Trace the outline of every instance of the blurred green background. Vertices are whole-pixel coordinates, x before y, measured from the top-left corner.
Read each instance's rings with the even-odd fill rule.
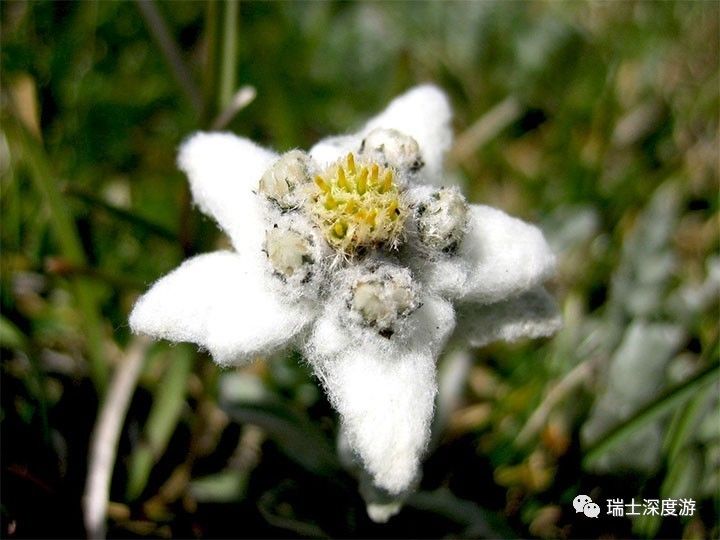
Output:
[[[140,372],[118,440],[107,511],[110,537],[650,537],[719,538],[720,416],[718,401],[718,298],[720,294],[720,216],[718,212],[720,3],[714,2],[378,2],[374,3],[28,2],[0,3],[2,35],[0,162],[2,409],[2,536],[7,537],[83,537],[82,504],[92,429],[112,377],[134,361]],[[276,149],[307,148],[322,136],[351,130],[408,87],[430,80],[446,90],[455,110],[456,144],[448,157],[448,175],[463,185],[471,201],[492,205],[540,225],[559,256],[559,273],[553,287],[564,312],[566,327],[554,339],[479,350],[429,453],[420,490],[386,526],[369,522],[355,479],[341,470],[335,453],[337,419],[311,374],[298,357],[271,359],[240,370],[221,370],[193,347],[140,343],[128,333],[127,315],[135,299],[152,282],[188,256],[228,244],[213,224],[191,207],[186,181],[174,166],[178,143],[192,131],[220,125]],[[606,498],[694,498],[697,512],[689,517],[607,517]],[[255,88],[257,98],[235,115],[224,114],[234,92],[245,84]],[[583,492],[602,506],[598,520],[575,514],[571,502]]]

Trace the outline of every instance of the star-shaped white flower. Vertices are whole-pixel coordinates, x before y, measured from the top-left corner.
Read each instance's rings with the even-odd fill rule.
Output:
[[[228,133],[197,133],[180,149],[179,166],[188,175],[195,204],[218,222],[236,249],[196,256],[154,284],[136,305],[130,317],[132,331],[177,342],[193,342],[205,349],[222,365],[239,364],[292,347],[300,348],[340,415],[348,443],[377,486],[394,495],[406,491],[416,477],[429,438],[436,391],[436,361],[451,338],[477,347],[494,341],[551,335],[561,323],[554,301],[541,285],[554,271],[555,259],[539,229],[493,208],[468,204],[456,188],[439,188],[443,158],[452,141],[450,108],[444,93],[432,86],[420,86],[395,99],[382,113],[368,122],[358,133],[322,140],[306,154],[296,150],[280,156],[249,141]]]

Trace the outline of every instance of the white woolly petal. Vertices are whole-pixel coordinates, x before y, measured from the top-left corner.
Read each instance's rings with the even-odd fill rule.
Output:
[[[340,414],[350,445],[378,486],[393,494],[398,494],[410,485],[417,474],[421,457],[429,439],[436,387],[435,369],[436,359],[454,325],[453,306],[438,297],[425,297],[423,306],[407,318],[411,329],[402,339],[381,337],[374,331],[366,329],[360,332],[348,328],[341,323],[334,308],[330,306],[319,320],[308,342],[306,354],[316,374],[324,385],[334,406]]]
[[[229,252],[216,252],[189,259],[174,271],[159,280],[137,302],[130,316],[130,327],[135,332],[176,342],[193,342],[208,350],[218,364],[240,363],[261,354],[269,354],[286,345],[314,319],[313,305],[305,303],[286,304],[267,286],[260,266],[237,254]]]
[[[395,516],[401,511],[403,503],[402,501],[394,501],[386,504],[372,503],[368,503],[366,506],[367,513],[371,520],[376,523],[381,524],[387,523],[389,519]]]
[[[537,227],[510,216],[495,208],[479,205],[470,205],[470,219],[467,231],[456,254],[432,260],[412,261],[423,282],[433,291],[464,301],[471,301],[485,304],[496,302],[528,290],[551,277],[555,269],[555,258],[542,233]]]
[[[439,254],[437,258],[432,259],[426,258],[423,254],[418,255],[405,252],[408,262],[425,287],[431,291],[449,298],[460,298],[463,294],[463,287],[468,277],[470,265],[466,260],[456,254],[450,255]]]
[[[319,166],[322,169],[335,162],[340,158],[351,152],[358,152],[363,137],[359,134],[355,135],[337,136],[327,138],[320,141],[313,146],[308,153]]]
[[[444,155],[452,144],[452,131],[451,126],[452,112],[446,95],[437,87],[430,85],[423,85],[414,88],[402,95],[397,97],[379,114],[367,122],[363,128],[355,134],[325,139],[316,144],[309,153],[321,167],[336,161],[349,152],[358,152],[362,141],[370,132],[377,128],[394,129],[412,137],[418,142],[425,165],[422,173],[425,178],[436,180],[441,175]]]
[[[485,303],[499,300],[529,289],[551,277],[555,270],[555,258],[540,229],[519,219],[510,216],[495,208],[479,205],[471,205],[469,228],[458,254],[468,262],[470,272],[463,288],[463,299],[479,301]]]
[[[463,304],[458,309],[458,325],[455,332],[458,337],[463,338],[472,346],[479,347],[498,340],[511,342],[523,338],[547,337],[558,331],[562,325],[562,319],[555,300],[543,287],[537,287],[516,297],[492,304]]]
[[[362,131],[363,137],[376,128],[394,129],[412,137],[416,140],[420,147],[425,164],[425,177],[434,178],[441,176],[444,156],[451,146],[453,137],[451,127],[452,111],[446,95],[438,88],[432,85],[421,85],[410,90],[404,94],[397,97],[387,106],[385,110],[368,122]]]
[[[230,238],[237,251],[242,253],[247,250],[259,253],[264,235],[264,226],[259,199],[253,192],[257,189],[259,181],[265,171],[277,158],[276,154],[259,146],[248,140],[229,133],[205,133],[201,132],[192,136],[181,146],[178,159],[178,166],[187,174],[194,201],[203,212],[214,218]]]

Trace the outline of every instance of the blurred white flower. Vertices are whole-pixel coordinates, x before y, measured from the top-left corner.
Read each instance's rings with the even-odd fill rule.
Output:
[[[229,236],[235,250],[195,256],[153,285],[138,301],[130,317],[132,331],[177,342],[190,341],[208,350],[219,365],[238,364],[291,347],[299,347],[339,412],[348,445],[376,485],[392,495],[405,492],[417,477],[422,455],[428,443],[436,393],[436,361],[450,339],[478,346],[494,341],[551,335],[561,324],[555,304],[541,284],[554,273],[554,257],[539,229],[489,206],[468,204],[457,188],[440,188],[444,155],[452,141],[450,108],[444,94],[433,86],[420,86],[395,99],[382,113],[368,122],[358,133],[322,140],[307,153],[295,150],[281,156],[229,133],[197,133],[180,149],[179,166],[188,175],[194,200],[203,212],[213,217]]]

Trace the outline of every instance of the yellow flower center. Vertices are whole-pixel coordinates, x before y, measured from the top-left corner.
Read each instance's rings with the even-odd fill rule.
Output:
[[[351,255],[361,247],[374,247],[382,245],[397,246],[408,213],[408,209],[395,182],[393,168],[384,167],[375,162],[356,162],[354,154],[350,153],[347,157],[315,177],[311,194],[308,201],[310,214],[330,245],[338,250]]]

